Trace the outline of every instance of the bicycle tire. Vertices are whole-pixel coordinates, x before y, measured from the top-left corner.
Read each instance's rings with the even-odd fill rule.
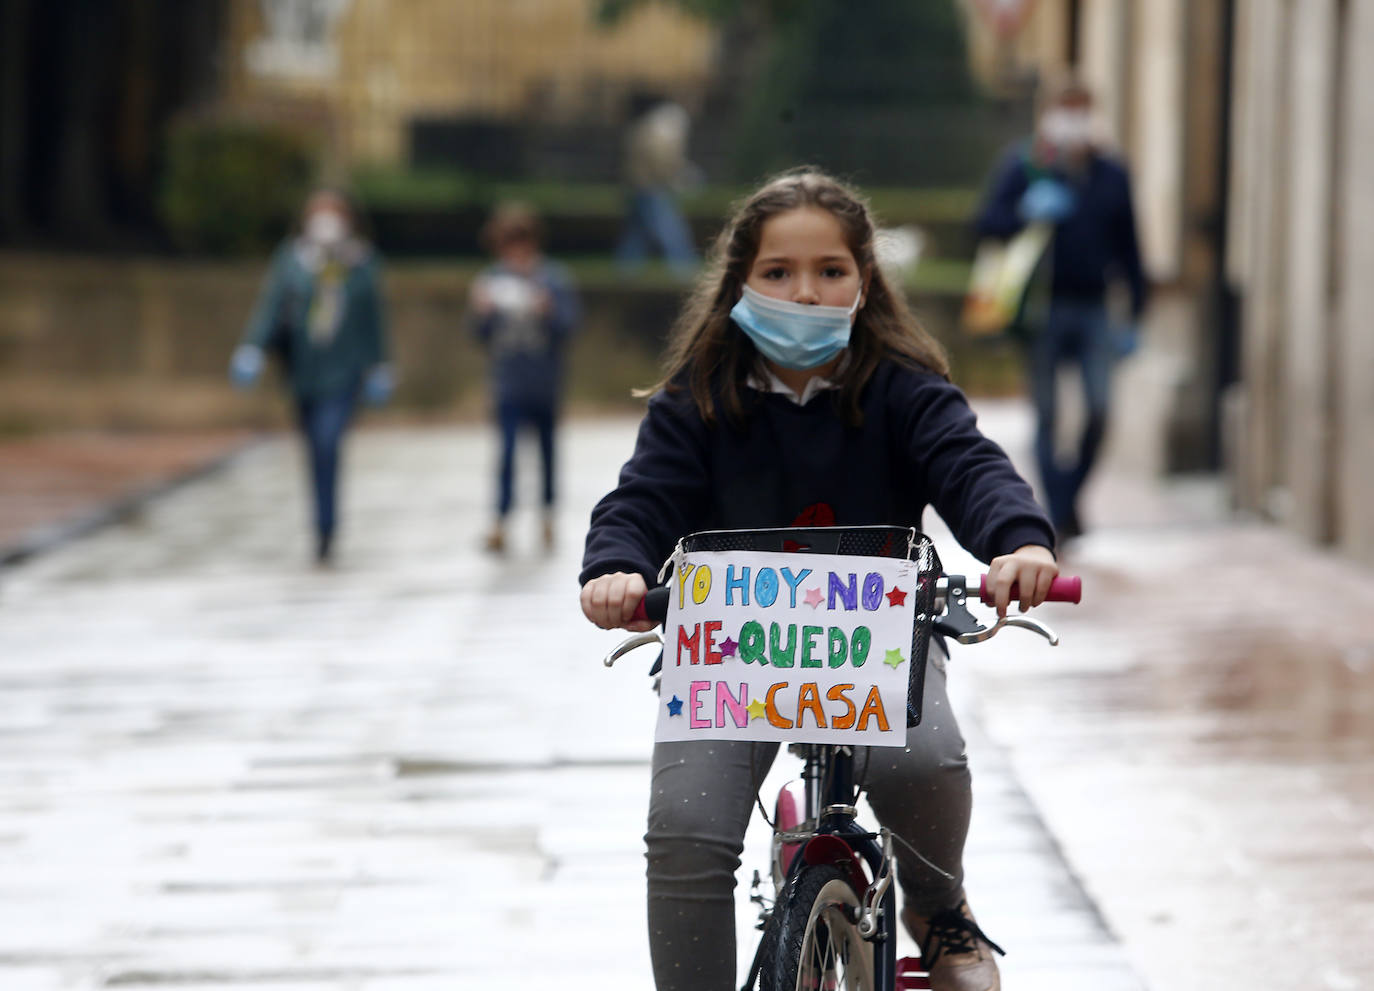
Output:
[[[806,866],[795,876],[774,911],[764,934],[759,979],[759,991],[875,991],[872,944],[864,940],[858,932],[857,913],[861,901],[846,873],[831,865]]]

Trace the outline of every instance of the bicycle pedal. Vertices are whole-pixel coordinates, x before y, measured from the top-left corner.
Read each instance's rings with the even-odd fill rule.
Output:
[[[903,957],[897,961],[895,991],[927,991],[932,988],[928,975],[922,964],[920,956],[914,957]]]

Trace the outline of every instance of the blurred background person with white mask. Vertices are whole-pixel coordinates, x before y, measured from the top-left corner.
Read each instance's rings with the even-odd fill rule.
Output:
[[[1015,327],[1026,346],[1030,388],[1037,415],[1035,450],[1047,510],[1062,542],[1084,532],[1079,510],[1079,495],[1095,463],[1107,428],[1113,364],[1135,347],[1137,324],[1145,307],[1147,288],[1137,240],[1131,181],[1124,163],[1105,149],[1091,91],[1074,79],[1061,86],[1042,114],[1035,135],[1015,147],[1002,161],[976,222],[979,237],[1007,240],[1032,223],[1052,224],[1053,235]],[[1062,458],[1057,450],[1057,371],[1065,364],[1078,368],[1084,395],[1085,421],[1075,449]],[[1116,283],[1126,287],[1129,311],[1115,316],[1108,311],[1109,289]]]
[[[331,562],[337,527],[338,478],[342,441],[360,399],[376,406],[388,401],[394,388],[376,250],[357,231],[357,215],[348,198],[338,190],[322,189],[307,198],[299,233],[278,248],[242,341],[232,357],[230,374],[234,384],[246,389],[258,379],[268,354],[276,358],[294,403],[298,424],[305,441],[312,484],[317,563]]]
[[[546,549],[552,546],[555,534],[555,437],[561,397],[565,346],[580,320],[580,302],[568,271],[543,256],[541,220],[527,205],[512,202],[497,206],[484,229],[483,239],[496,260],[473,280],[470,307],[473,329],[489,353],[489,383],[499,434],[498,480],[495,519],[485,538],[486,549],[497,554],[506,549],[507,520],[514,503],[514,466],[517,437],[525,427],[536,432],[542,461],[542,539]]]

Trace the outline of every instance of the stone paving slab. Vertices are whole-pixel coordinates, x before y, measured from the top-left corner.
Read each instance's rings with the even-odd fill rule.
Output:
[[[424,991],[460,987],[646,988],[642,835],[654,706],[639,657],[607,672],[598,660],[615,638],[581,621],[574,585],[587,509],[610,485],[632,441],[632,422],[576,423],[565,436],[565,504],[554,554],[538,551],[534,517],[517,517],[511,555],[500,561],[479,554],[493,453],[485,430],[360,431],[348,454],[340,566],[322,571],[309,567],[302,474],[295,446],[285,439],[252,450],[216,475],[152,504],[139,518],[0,573],[0,978],[0,989],[300,989]],[[981,920],[1012,951],[1004,967],[1008,987],[1125,991],[1139,986],[997,747],[966,718],[978,783],[969,877]],[[745,855],[746,870],[767,863],[767,830],[756,822]],[[754,936],[743,885],[738,916],[742,940]],[[792,771],[781,759],[766,789]]]

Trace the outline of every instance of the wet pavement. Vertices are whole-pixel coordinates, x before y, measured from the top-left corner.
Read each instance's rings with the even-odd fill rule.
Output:
[[[1098,528],[1068,550],[1064,566],[1085,578],[1085,603],[1041,611],[1065,638],[1056,652],[1016,651],[1008,638],[991,642],[969,666],[976,711],[994,741],[1006,748],[1013,770],[1151,989],[1294,987],[1350,991],[1374,987],[1374,625],[1374,573],[1257,522],[1225,518],[1220,489],[1204,481],[1152,487],[1110,468],[1088,499],[1087,516]],[[1030,424],[1000,407],[983,420],[1014,452],[1026,450]]]
[[[608,673],[598,659],[614,638],[580,620],[574,582],[587,508],[610,484],[632,441],[633,423],[584,421],[566,433],[562,537],[551,556],[538,550],[535,519],[521,516],[506,560],[480,555],[491,453],[486,430],[362,431],[349,452],[345,535],[336,569],[310,568],[298,456],[286,440],[259,446],[214,475],[158,501],[134,519],[0,574],[0,988],[398,990],[481,987],[646,988],[641,841],[653,707],[639,657]],[[951,681],[975,767],[975,819],[968,855],[969,893],[983,925],[1012,952],[1002,967],[1008,989],[1233,989],[1288,985],[1336,989],[1374,987],[1374,689],[1374,638],[1357,620],[1374,606],[1374,577],[1254,524],[1218,523],[1216,491],[1205,485],[1154,488],[1112,472],[1093,490],[1088,517],[1098,528],[1067,555],[1088,582],[1086,604],[1044,612],[1065,638],[1059,649],[1008,636],[957,656]],[[987,404],[984,424],[1018,453],[1028,426],[1015,406]],[[742,877],[767,861],[767,833],[751,829]],[[742,886],[740,933],[751,935]],[[947,565],[966,566],[945,542]]]
[[[242,429],[151,434],[141,433],[83,432],[57,433],[0,442],[0,566],[14,563],[57,543],[133,514],[150,498],[215,466],[252,442],[252,435]]]

